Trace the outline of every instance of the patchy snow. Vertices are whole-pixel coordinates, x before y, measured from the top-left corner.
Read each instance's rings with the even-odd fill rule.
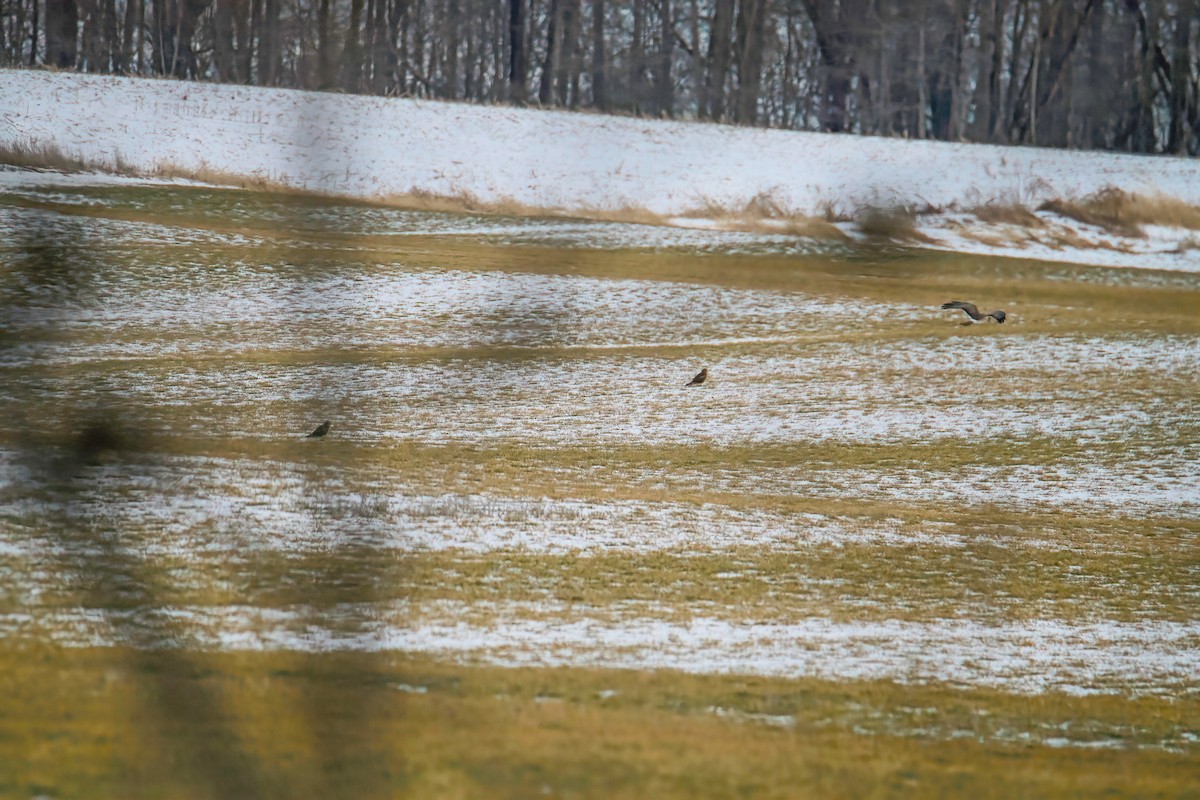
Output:
[[[961,211],[991,203],[1035,206],[1055,198],[1079,199],[1108,187],[1200,204],[1200,160],[833,135],[532,110],[221,85],[5,69],[0,88],[0,147],[51,148],[98,169],[248,183],[382,202],[446,200],[485,210],[635,219],[648,213],[667,223],[719,228],[727,214],[752,219],[746,208],[769,206],[782,218],[853,214],[870,205]],[[930,217],[923,224],[941,248],[1039,258],[1049,252],[1060,260],[1160,269],[1200,271],[1200,249],[1186,245],[1196,237],[1186,230],[1157,230],[1136,253],[1126,241],[1080,242],[1055,249],[1019,240],[989,245],[955,234],[958,222]]]
[[[1097,266],[1191,272],[1200,271],[1200,232],[1156,225],[1142,225],[1144,236],[1122,236],[1094,225],[1090,225],[1047,212],[1036,212],[1044,229],[1033,229],[1011,225],[987,223],[967,214],[935,214],[919,218],[919,230],[935,241],[924,245],[932,249],[954,252],[971,252],[985,255],[1014,256],[1042,261],[1073,263],[1085,262]]]
[[[758,491],[772,490],[810,496],[837,498],[845,495],[847,487],[854,486],[858,497],[910,503],[921,502],[949,507],[963,504],[1025,510],[1067,510],[1078,513],[1102,511],[1121,516],[1162,516],[1193,519],[1200,518],[1200,478],[1195,471],[1195,453],[1141,460],[1127,459],[1117,466],[1063,461],[1053,466],[1017,464],[1008,466],[970,467],[948,473],[926,469],[852,470],[816,470],[790,469],[781,474],[756,478],[753,482]],[[716,485],[731,491],[748,489],[745,475],[732,482],[716,481]]]
[[[234,605],[103,610],[57,605],[63,566],[116,552],[172,567],[172,580],[207,580],[214,567],[315,555],[397,563],[433,551],[482,562],[542,553],[574,555],[901,546],[956,549],[984,541],[1002,546],[1135,553],[1145,542],[1110,533],[1098,517],[1155,517],[1164,526],[1200,517],[1196,338],[1147,331],[1125,336],[1032,333],[1023,307],[1010,305],[1011,323],[963,333],[946,314],[944,336],[925,335],[936,309],[876,305],[897,334],[891,341],[861,337],[861,307],[800,293],[656,281],[429,268],[350,257],[313,272],[240,261],[249,234],[69,213],[17,203],[0,207],[0,230],[80,235],[79,259],[118,247],[117,269],[97,258],[84,290],[66,300],[35,285],[28,302],[0,309],[0,326],[13,336],[3,356],[0,401],[28,416],[9,426],[45,431],[71,423],[70,413],[118,398],[150,439],[247,448],[245,457],[211,458],[161,453],[81,467],[70,491],[56,495],[10,445],[0,449],[0,559],[21,610],[0,617],[0,637],[156,646],[408,651],[505,664],[565,664],[952,683],[1035,692],[1196,693],[1200,625],[1175,619],[1105,620],[1098,615],[1007,623],[964,600],[955,619],[868,620],[780,617],[761,625],[718,617],[712,606],[439,603],[272,607],[270,591],[239,589]],[[399,202],[412,195],[467,198],[493,211],[622,215],[625,205],[662,215],[689,229],[560,219],[487,218],[328,203],[303,210],[291,230],[344,230],[376,236],[447,235],[526,243],[787,251],[800,236],[719,231],[722,221],[678,216],[696,208],[738,209],[759,197],[796,216],[887,202],[954,207],[1077,196],[1112,185],[1200,202],[1200,162],[827,136],[234,87],[9,71],[0,78],[0,145],[57,148],[99,168],[253,181],[348,197]],[[1166,270],[1200,271],[1200,248],[1187,248],[1185,231],[1148,226],[1145,238],[1128,242],[1059,218],[1051,221],[1084,243],[1067,246],[946,212],[922,218],[933,247]],[[546,486],[489,492],[449,470],[412,473],[379,451],[445,443],[595,448],[595,468],[568,467],[561,487],[545,464]],[[919,506],[1081,512],[1093,527],[1061,542],[1015,523],[980,533],[917,513],[909,519],[784,511],[774,498],[847,498]],[[983,442],[1004,452],[979,464],[841,463],[809,447],[781,465],[780,448],[817,443],[906,446],[937,439]],[[606,448],[771,445],[773,460],[669,466],[608,463]],[[0,170],[0,190],[45,203],[104,203],[101,192],[70,194],[80,184],[130,184],[131,179]],[[269,226],[275,208],[231,211],[232,225]],[[322,418],[336,420],[330,438],[311,443],[299,438]],[[768,725],[788,722],[720,707],[711,712]],[[701,390],[681,386],[703,364],[713,371]],[[1142,282],[1195,281],[1195,276],[1144,272]],[[709,491],[738,497],[738,504],[689,502]],[[1126,281],[1129,273],[1090,269],[1088,279]]]
[[[45,329],[87,331],[103,337],[93,346],[67,342],[62,357],[87,361],[124,354],[129,338],[153,344],[156,355],[182,348],[195,352],[202,343],[213,349],[304,349],[324,346],[409,348],[416,347],[702,347],[713,343],[790,341],[860,326],[862,312],[859,304],[791,293],[744,290],[657,281],[427,269],[409,272],[402,264],[377,264],[367,272],[290,281],[235,262],[223,265],[231,274],[215,288],[184,282],[176,288],[164,282],[153,292],[144,292],[143,275],[113,270],[91,282],[86,300],[68,306],[44,304],[0,309],[0,324],[11,330]],[[925,319],[930,311],[906,304],[877,304],[876,311],[893,319]]]
[[[1029,437],[1069,438],[1083,444],[1106,444],[1123,437],[1139,437],[1159,449],[1125,454],[1120,460],[1138,470],[1169,455],[1160,448],[1187,443],[1173,432],[1195,430],[1200,420],[1185,373],[1161,379],[1173,395],[1113,394],[1106,375],[1082,373],[1065,382],[1053,371],[997,373],[994,392],[977,396],[962,394],[954,371],[872,370],[870,343],[857,347],[809,347],[793,353],[790,345],[778,345],[781,354],[760,360],[710,349],[704,359],[651,357],[637,351],[579,359],[553,354],[504,362],[465,358],[369,363],[316,364],[299,372],[286,363],[231,363],[223,358],[143,367],[134,359],[95,382],[85,374],[64,376],[57,384],[0,387],[0,397],[53,404],[58,390],[84,401],[118,395],[140,411],[143,430],[202,437],[282,440],[312,429],[309,416],[335,419],[334,439],[383,444],[399,442],[499,444],[515,440],[534,446],[733,445],[839,442],[877,445],[914,443],[949,438],[991,441],[1007,439],[1003,446],[1016,461]],[[683,385],[704,364],[710,369],[710,386],[685,390]],[[831,356],[822,375],[806,371],[811,359],[822,352]],[[57,359],[57,348],[29,348],[22,358]],[[1195,466],[1179,470],[1180,459],[1169,456],[1163,466],[1195,479]],[[857,361],[872,383],[855,383]],[[831,351],[841,351],[849,364],[842,367]],[[1069,348],[1047,347],[1047,357]],[[1081,481],[1081,473],[1054,478]],[[879,348],[877,362],[886,358],[888,348]],[[1129,383],[1143,379],[1134,371]]]
[[[232,650],[355,651],[404,651],[515,666],[589,666],[852,680],[938,681],[960,686],[985,686],[1026,693],[1053,691],[1078,694],[1176,695],[1194,691],[1200,648],[1200,622],[1077,623],[1040,618],[996,625],[966,619],[847,621],[815,617],[792,623],[751,623],[696,616],[681,621],[555,604],[433,602],[418,604],[398,601],[388,606],[345,604],[329,607],[262,608],[249,606],[145,608],[125,610],[49,609],[0,615],[0,637],[47,635],[64,646],[98,646],[126,643],[155,647],[184,645]],[[493,625],[470,622],[473,611],[500,618]]]
[[[64,173],[54,169],[39,169],[21,168],[0,164],[0,190],[22,189],[35,186],[43,188],[60,187],[70,190],[86,187],[131,186],[173,186],[210,187],[210,184],[181,178],[125,175],[97,172]],[[1,69],[0,74],[8,75]]]
[[[103,465],[88,469],[89,489],[65,502],[19,495],[30,479],[9,451],[0,450],[0,497],[6,501],[0,523],[0,554],[38,558],[63,549],[57,539],[13,520],[69,522],[93,530],[116,530],[143,558],[160,559],[199,553],[330,552],[353,546],[405,552],[450,551],[465,553],[509,552],[595,554],[607,552],[705,551],[754,546],[773,549],[864,543],[885,546],[918,542],[941,547],[961,547],[968,537],[937,522],[922,523],[734,508],[712,503],[554,498],[477,493],[425,493],[388,474],[342,474],[352,489],[316,468],[274,462],[188,457],[163,458],[135,469]],[[1056,547],[1054,543],[1021,539],[1025,545]]]
[[[776,551],[856,545],[955,548],[982,542],[1054,550],[1079,546],[1018,530],[1016,536],[987,534],[934,519],[916,521],[670,500],[671,494],[708,489],[750,497],[857,497],[901,503],[988,504],[1004,509],[1051,509],[1196,519],[1200,514],[1194,491],[1194,469],[1185,454],[1177,463],[1178,476],[1153,477],[1164,466],[1153,462],[1126,462],[1105,471],[1075,462],[1042,469],[1023,467],[919,472],[888,467],[870,470],[795,468],[764,470],[751,465],[742,470],[623,476],[623,481],[661,492],[662,500],[638,500],[503,494],[497,492],[431,491],[385,470],[364,467],[333,471],[310,465],[241,459],[162,457],[143,464],[93,466],[82,474],[88,488],[60,501],[26,492],[32,481],[11,451],[0,450],[0,501],[0,555],[38,561],[72,546],[55,538],[60,527],[95,532],[120,531],[123,544],[148,560],[187,559],[201,553],[217,558],[267,552],[301,555],[367,547],[382,554],[445,551],[473,554],[516,552],[591,555],[607,553],[718,552],[751,546]],[[1089,531],[1092,552],[1120,552],[1136,544],[1098,531]],[[11,573],[10,582],[32,591],[39,581]]]
[[[1025,692],[1062,691],[1093,692],[1118,691],[1171,693],[1176,686],[1192,686],[1200,653],[1200,625],[1170,622],[1075,624],[1048,619],[998,625],[981,624],[968,620],[851,622],[814,618],[791,624],[750,624],[698,617],[685,622],[668,622],[654,618],[622,619],[615,623],[600,619],[570,621],[511,618],[493,628],[474,627],[449,615],[443,621],[427,622],[409,628],[371,631],[377,647],[485,657],[498,663],[542,665],[579,664],[620,667],[676,669],[704,673],[740,673],[866,680],[931,681],[990,686]]]
[[[1025,333],[1026,310],[1010,304],[1011,322],[966,332],[956,324],[960,314],[895,303],[873,307],[892,324],[916,326],[937,314],[949,335],[879,341],[854,335],[863,329],[862,304],[803,294],[660,281],[416,268],[401,263],[339,264],[319,273],[229,259],[198,240],[178,247],[179,259],[95,265],[83,290],[68,303],[49,292],[0,310],[0,324],[13,335],[0,367],[41,371],[52,365],[108,365],[101,381],[87,370],[63,369],[52,380],[0,384],[0,397],[54,407],[61,392],[80,399],[118,397],[143,410],[143,427],[193,435],[274,439],[293,435],[308,412],[335,419],[335,437],[361,441],[492,442],[518,439],[544,445],[842,442],[881,444],[951,437],[980,439],[1070,436],[1088,443],[1134,433],[1149,435],[1200,424],[1192,387],[1200,377],[1200,347],[1193,337],[1148,334],[1103,337]],[[288,354],[357,353],[356,358],[320,358],[297,370]],[[712,377],[703,388],[684,391],[683,385],[703,365]],[[1160,453],[1129,459],[1137,468]],[[980,377],[964,388],[963,370]],[[273,358],[246,360],[245,353],[272,354]],[[1064,479],[1083,486],[1077,473]]]

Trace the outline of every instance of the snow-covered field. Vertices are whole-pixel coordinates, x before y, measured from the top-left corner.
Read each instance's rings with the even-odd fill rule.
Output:
[[[1200,351],[1193,321],[1178,306],[1197,294],[1200,248],[1180,247],[1190,233],[1164,227],[1127,240],[1045,213],[1080,242],[1012,238],[987,246],[989,227],[966,212],[977,205],[1078,197],[1112,186],[1200,204],[1200,162],[857,138],[333,95],[18,71],[0,79],[0,146],[55,149],[92,167],[160,177],[148,179],[0,170],[0,258],[6,270],[0,332],[0,568],[6,579],[0,637],[199,648],[400,651],[518,666],[566,664],[984,686],[1019,692],[1194,696],[1200,652],[1194,560],[1200,516]],[[938,261],[927,251],[895,262],[773,229],[722,230],[756,199],[795,217],[899,203],[945,209],[921,219],[927,248],[1093,263],[1096,268]],[[189,175],[399,204],[442,198],[487,210],[606,217],[606,221],[455,214],[211,191]],[[111,410],[134,451],[75,463],[61,453],[83,419]],[[966,328],[937,305],[963,286],[1008,308],[1009,322]],[[93,608],[69,590],[110,569],[125,579],[113,608]],[[70,259],[62,281],[26,267],[49,241]],[[163,597],[141,597],[128,573],[141,567],[162,578]],[[377,594],[347,601],[331,563]],[[335,421],[327,439],[301,438],[320,419]],[[682,387],[701,365],[712,371],[704,388]],[[634,224],[649,212],[667,225]]]
[[[792,218],[832,216],[851,219],[865,208],[902,206],[928,212],[918,220],[930,248],[1152,269],[1200,270],[1200,249],[1195,231],[1149,225],[1142,236],[1123,236],[1047,212],[1038,212],[1044,227],[1035,231],[979,221],[967,212],[982,206],[1018,204],[1032,209],[1049,200],[1079,200],[1108,188],[1200,205],[1200,160],[1002,147],[737,128],[725,126],[220,85],[10,70],[0,73],[0,148],[55,151],[95,169],[256,185],[405,205],[472,208],[484,211],[634,220],[651,217],[663,224],[695,228],[755,227],[764,232],[785,232]],[[853,237],[858,229],[848,221],[840,226]]]

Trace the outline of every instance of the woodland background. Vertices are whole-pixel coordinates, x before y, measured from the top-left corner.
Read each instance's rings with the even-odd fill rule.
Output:
[[[0,0],[0,65],[38,65],[100,73],[161,76],[356,93],[549,106],[784,128],[950,140],[1193,155],[1200,153],[1200,0],[563,0]]]

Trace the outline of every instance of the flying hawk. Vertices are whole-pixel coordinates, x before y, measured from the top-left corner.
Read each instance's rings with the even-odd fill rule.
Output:
[[[984,321],[989,317],[993,318],[999,323],[1004,323],[1006,319],[1006,312],[1002,310],[998,310],[985,314],[981,313],[975,304],[962,301],[952,301],[942,304],[941,309],[961,309],[974,321]],[[967,325],[972,324],[971,322],[965,322],[961,324]]]
[[[700,372],[696,374],[686,386],[695,386],[703,384],[707,378],[708,373],[707,368],[703,368]]]
[[[329,432],[331,425],[330,421],[325,421],[309,434],[305,438],[320,438],[324,436]]]

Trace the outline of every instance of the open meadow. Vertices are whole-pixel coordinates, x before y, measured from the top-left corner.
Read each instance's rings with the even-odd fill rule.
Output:
[[[0,729],[0,795],[11,797],[1002,797],[1197,796],[1200,770],[1200,274],[934,252],[887,240],[685,230],[623,223],[431,213],[245,191],[8,171],[0,174]],[[964,326],[965,314],[938,308],[954,298],[1008,311],[1007,322]],[[305,438],[324,419],[328,436]],[[704,366],[707,382],[684,386]]]

